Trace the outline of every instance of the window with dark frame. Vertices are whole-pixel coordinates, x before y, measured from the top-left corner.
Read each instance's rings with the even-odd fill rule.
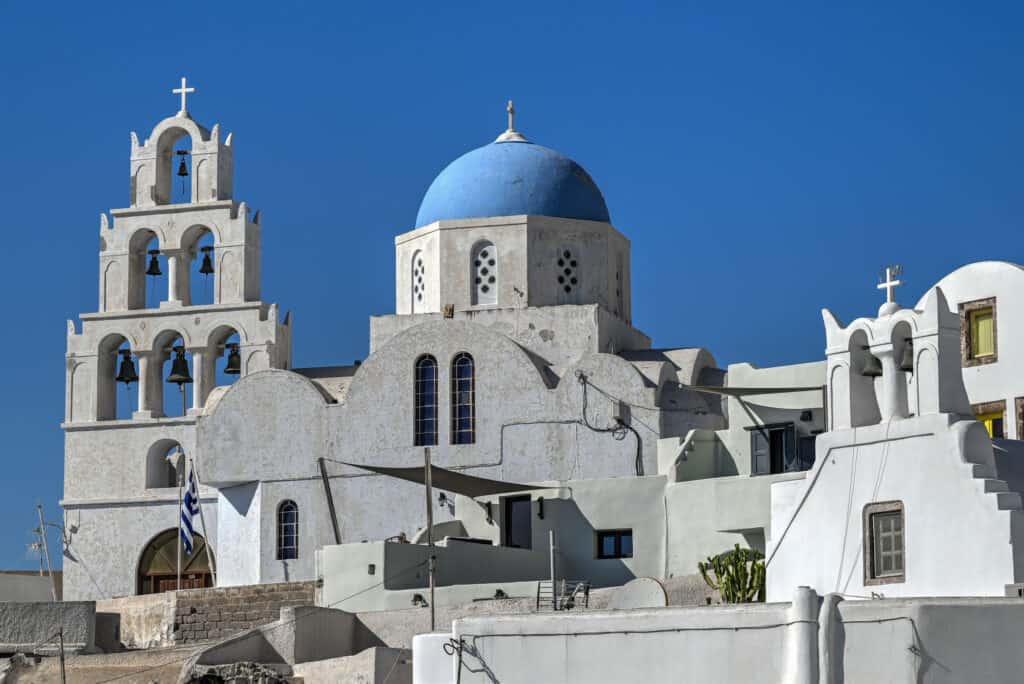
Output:
[[[473,444],[475,440],[475,369],[473,357],[467,353],[463,352],[456,355],[452,361],[451,372],[451,444]]]
[[[596,558],[601,559],[633,558],[633,541],[631,529],[622,529],[618,530],[602,530],[597,532],[597,549]]]
[[[998,359],[997,316],[996,297],[989,298],[960,303],[958,307],[961,325],[961,342],[962,366],[967,367],[995,363]]]
[[[863,517],[864,539],[864,565],[865,585],[873,585],[891,583],[902,583],[905,579],[905,525],[903,503],[898,501],[870,503],[865,506]]]
[[[414,445],[419,446],[435,446],[438,442],[438,371],[436,359],[429,355],[425,355],[416,360],[415,367],[414,390]]]
[[[294,501],[286,500],[278,506],[277,535],[277,560],[298,559],[298,508]]]

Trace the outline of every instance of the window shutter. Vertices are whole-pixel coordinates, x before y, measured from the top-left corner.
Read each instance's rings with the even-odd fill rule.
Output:
[[[766,474],[770,473],[770,454],[769,439],[767,431],[756,429],[751,432],[751,464],[752,474]]]

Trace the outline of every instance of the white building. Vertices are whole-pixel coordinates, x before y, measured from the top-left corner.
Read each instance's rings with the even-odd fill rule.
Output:
[[[416,545],[383,543],[394,536],[415,537],[425,524],[422,487],[346,465],[419,466],[427,446],[437,466],[482,478],[542,486],[529,492],[457,498],[454,513],[434,502],[438,535],[488,540],[518,559],[498,581],[533,581],[546,570],[547,532],[558,530],[561,568],[574,576],[611,587],[641,575],[668,577],[694,574],[697,561],[737,544],[766,550],[777,525],[771,486],[797,488],[814,462],[815,446],[864,407],[834,400],[824,401],[832,360],[762,370],[745,363],[718,369],[711,353],[701,348],[653,349],[649,338],[632,325],[630,242],[612,223],[604,198],[590,176],[570,158],[528,141],[514,127],[448,165],[427,190],[414,225],[395,237],[396,314],[371,318],[369,356],[353,367],[291,368],[291,319],[261,299],[261,218],[232,197],[233,139],[194,121],[183,109],[158,124],[143,144],[132,134],[130,206],[101,217],[99,308],[68,327],[64,516],[70,535],[64,590],[69,598],[100,598],[173,589],[178,518],[176,476],[166,457],[182,449],[200,473],[205,526],[222,586],[320,578],[330,594],[333,568],[346,577],[336,588],[367,583],[367,565],[390,565],[389,555],[419,554]],[[1014,369],[1017,310],[1010,293],[1023,273],[1016,266],[980,264],[954,273],[945,282],[955,303],[998,298],[998,327],[976,316],[974,340],[992,330],[993,350],[982,345],[964,370],[971,404],[1016,403],[1024,390]],[[213,580],[202,544],[185,562],[188,586],[209,586]],[[177,386],[164,380],[176,360],[191,373],[186,411],[177,411]],[[379,592],[377,606],[406,604],[417,586]],[[138,397],[129,408],[115,377],[129,380]],[[203,303],[193,294],[208,274],[213,294]],[[457,569],[448,585],[482,583]],[[184,163],[187,192],[175,193],[176,171]],[[994,379],[974,382],[970,375],[993,370]],[[237,376],[225,375],[226,363],[236,364]]]

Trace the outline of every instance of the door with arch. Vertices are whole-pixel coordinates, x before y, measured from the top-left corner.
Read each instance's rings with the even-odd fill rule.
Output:
[[[137,594],[150,594],[173,591],[177,588],[177,559],[178,529],[172,528],[157,535],[143,550],[138,567]],[[213,580],[208,559],[205,539],[202,535],[193,534],[193,551],[191,555],[182,554],[181,589],[206,588],[213,586]]]

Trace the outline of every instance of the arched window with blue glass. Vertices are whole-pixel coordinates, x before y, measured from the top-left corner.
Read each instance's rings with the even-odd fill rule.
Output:
[[[437,444],[438,440],[438,368],[436,359],[428,354],[418,358],[415,364],[414,394],[415,410],[414,438],[416,446],[432,446]]]
[[[298,552],[299,513],[296,503],[291,500],[285,500],[278,506],[277,523],[277,560],[298,559]]]
[[[467,353],[463,352],[456,355],[452,360],[451,373],[451,440],[453,444],[473,444],[475,440],[475,369],[473,357]]]

